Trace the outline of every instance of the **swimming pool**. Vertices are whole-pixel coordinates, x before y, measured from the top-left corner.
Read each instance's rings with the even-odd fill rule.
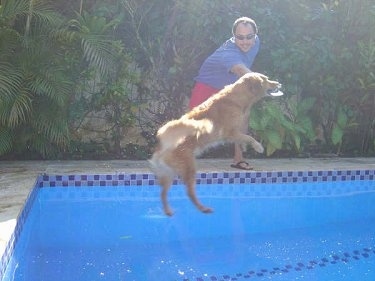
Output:
[[[14,234],[1,261],[1,280],[181,280],[199,281],[206,280],[375,280],[375,195],[374,170],[345,171],[214,173],[202,173],[197,175],[197,193],[202,202],[214,208],[215,212],[209,215],[201,214],[191,205],[179,180],[174,181],[175,186],[170,192],[170,201],[176,211],[174,217],[170,218],[163,215],[159,199],[159,189],[152,174],[84,175],[40,175],[20,217]]]

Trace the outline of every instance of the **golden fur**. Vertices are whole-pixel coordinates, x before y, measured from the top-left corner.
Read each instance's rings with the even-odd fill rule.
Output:
[[[254,72],[243,75],[237,82],[226,87],[203,103],[184,115],[180,119],[170,121],[160,128],[157,133],[158,144],[150,161],[151,167],[157,177],[162,188],[161,194],[161,198],[165,214],[171,216],[173,212],[170,207],[167,200],[167,194],[169,189],[176,174],[181,177],[187,188],[187,192],[190,199],[197,208],[204,213],[211,213],[212,209],[201,204],[198,199],[195,192],[196,171],[195,160],[195,155],[208,147],[220,142],[250,143],[253,148],[260,153],[264,152],[263,146],[252,137],[243,133],[241,129],[248,116],[249,111],[252,105],[267,95],[281,86],[278,82],[269,80],[267,76]]]

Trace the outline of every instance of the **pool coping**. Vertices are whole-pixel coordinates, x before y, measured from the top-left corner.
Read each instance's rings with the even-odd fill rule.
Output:
[[[16,226],[1,256],[0,263],[0,280],[2,279],[18,238],[22,230],[22,227],[34,198],[39,188],[46,187],[58,187],[73,186],[77,187],[88,186],[139,186],[146,185],[157,186],[157,181],[152,173],[145,172],[141,173],[83,174],[41,174],[37,177],[21,211],[17,218]],[[274,171],[224,172],[201,172],[197,173],[197,184],[248,184],[257,183],[261,184],[270,183],[310,182],[333,181],[364,180],[374,181],[375,169],[346,169],[342,170],[338,169],[308,171],[304,170],[294,171]],[[182,184],[181,180],[177,178],[173,181],[175,185]]]

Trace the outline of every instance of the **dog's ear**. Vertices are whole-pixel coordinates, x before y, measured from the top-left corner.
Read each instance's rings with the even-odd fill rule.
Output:
[[[263,79],[261,76],[254,73],[251,73],[251,74],[245,77],[245,82],[248,89],[249,90],[254,94],[261,94],[263,91]]]

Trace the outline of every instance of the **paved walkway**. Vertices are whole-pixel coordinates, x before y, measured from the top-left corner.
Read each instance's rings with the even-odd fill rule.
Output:
[[[27,196],[35,182],[37,175],[45,173],[48,174],[104,174],[127,173],[150,173],[147,161],[109,160],[111,161],[16,161],[12,162],[8,161],[0,161],[0,257],[2,254],[6,243],[15,226],[17,216],[21,209]],[[340,170],[353,169],[357,170],[368,169],[375,169],[375,158],[309,158],[307,159],[256,159],[250,162],[259,171],[273,171]],[[200,159],[198,162],[198,172],[205,172],[234,171],[240,171],[230,168],[231,159]]]

